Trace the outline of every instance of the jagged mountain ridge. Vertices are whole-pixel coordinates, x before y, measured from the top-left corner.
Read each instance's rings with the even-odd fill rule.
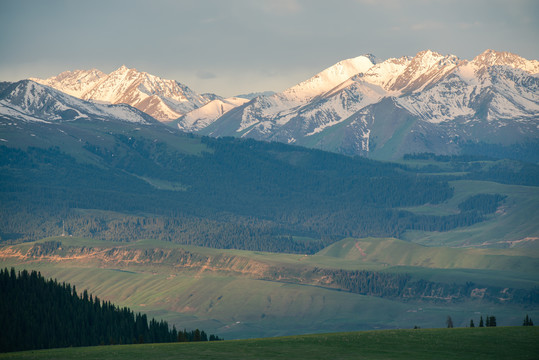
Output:
[[[261,140],[286,142],[354,155],[361,155],[389,159],[411,152],[458,153],[463,142],[479,142],[508,144],[539,139],[537,125],[539,118],[539,61],[526,59],[511,53],[488,50],[469,61],[459,59],[452,55],[443,55],[427,50],[419,53],[412,58],[391,59],[366,66],[336,86],[319,87],[318,94],[305,85],[309,80],[270,97],[260,97],[227,113],[205,128],[190,130],[213,136],[242,136]],[[331,67],[320,74],[335,71]],[[317,75],[311,79],[322,78]]]
[[[179,118],[174,122],[180,130],[186,130],[190,131],[202,129],[206,127],[227,112],[236,107],[240,106],[249,101],[248,99],[237,97],[232,97],[230,98],[213,100],[199,108],[192,111]]]
[[[108,75],[97,69],[92,69],[86,70],[65,71],[56,76],[46,79],[30,78],[30,80],[52,87],[58,90],[75,97],[82,98],[84,94],[97,85],[97,83]]]
[[[81,120],[118,121],[145,124],[152,124],[158,122],[147,114],[126,104],[100,104],[79,99],[51,87],[40,84],[30,80],[22,80],[6,87],[0,94],[0,116],[8,119],[21,120],[27,122],[52,122]]]
[[[107,75],[97,69],[68,71],[47,79],[32,78],[32,80],[85,100],[114,104],[125,103],[138,109],[161,121],[167,122],[175,119],[187,113],[204,105],[214,99],[210,96],[198,94],[185,85],[173,80],[168,80],[143,72],[123,66]]]
[[[285,142],[337,152],[390,159],[414,151],[425,151],[439,153],[459,153],[462,142],[478,142],[508,144],[539,139],[537,127],[539,108],[538,81],[539,61],[526,59],[511,53],[488,50],[469,61],[427,50],[410,57],[394,58],[382,61],[369,54],[341,61],[316,75],[280,93],[255,97],[249,101],[242,99],[224,99],[213,94],[198,95],[176,81],[162,79],[124,66],[108,75],[97,70],[66,72],[53,78],[42,81],[64,92],[97,102],[129,104],[184,131],[213,136],[241,136],[260,140]]]

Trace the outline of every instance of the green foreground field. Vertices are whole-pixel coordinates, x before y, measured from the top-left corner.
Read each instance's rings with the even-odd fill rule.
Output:
[[[322,334],[260,339],[195,343],[125,345],[56,349],[0,354],[0,359],[32,359],[36,360],[57,359],[94,359],[98,360],[147,359],[291,359],[537,359],[539,352],[539,329],[535,327],[500,327],[496,328],[472,328],[401,330],[393,330]]]

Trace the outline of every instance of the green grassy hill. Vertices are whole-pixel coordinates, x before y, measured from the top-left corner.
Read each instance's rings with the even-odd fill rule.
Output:
[[[415,279],[464,284],[469,281],[487,286],[532,289],[538,285],[537,272],[527,271],[537,266],[538,259],[525,256],[517,249],[464,249],[430,248],[393,239],[346,239],[315,255],[281,254],[236,250],[223,250],[189,246],[154,240],[120,243],[70,237],[57,237],[35,242],[2,247],[0,253],[0,266],[39,270],[43,275],[76,285],[79,290],[86,289],[100,298],[167,321],[179,328],[193,329],[198,327],[227,339],[261,337],[323,332],[378,329],[444,326],[446,316],[451,315],[456,326],[466,326],[472,318],[477,322],[481,315],[496,314],[500,325],[519,325],[527,312],[535,319],[539,313],[533,306],[497,303],[471,299],[455,302],[406,301],[357,294],[322,285],[316,277],[308,277],[314,269],[374,270],[392,273],[408,273]],[[60,248],[49,250],[42,246],[47,243],[61,242]],[[429,262],[429,267],[420,266],[429,255],[434,260]],[[496,256],[505,260],[498,263],[490,258]],[[475,268],[463,267],[474,263]],[[463,258],[460,262],[452,257]]]
[[[502,248],[507,247],[534,247],[536,254],[539,244],[539,188],[530,186],[509,185],[486,181],[458,180],[449,183],[455,188],[454,196],[446,202],[440,204],[406,208],[406,210],[419,214],[430,214],[441,215],[454,214],[458,212],[458,205],[468,197],[477,194],[485,193],[506,195],[506,198],[499,209],[485,221],[469,226],[443,232],[437,231],[433,232],[409,230],[403,235],[403,239],[431,246],[493,246]]]
[[[309,335],[261,339],[217,342],[105,346],[82,348],[67,348],[5,354],[0,354],[0,359],[32,359],[36,360],[57,359],[97,359],[101,360],[144,359],[208,359],[332,359],[475,359],[536,359],[539,352],[539,329],[535,327],[500,327],[493,328],[394,330]]]
[[[480,269],[514,271],[525,273],[539,273],[539,252],[522,249],[460,248],[438,247],[429,247],[401,240],[389,238],[367,238],[365,239],[346,239],[333,244],[319,252],[317,255],[336,258],[360,264],[365,263],[385,264],[389,266],[410,266],[443,269]]]

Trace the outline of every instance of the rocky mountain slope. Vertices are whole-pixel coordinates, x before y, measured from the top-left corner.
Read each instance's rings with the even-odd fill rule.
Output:
[[[237,136],[296,144],[354,155],[361,155],[384,159],[396,158],[411,152],[433,152],[443,154],[460,153],[463,143],[482,143],[506,145],[537,140],[539,133],[537,127],[539,119],[539,61],[528,60],[511,53],[488,50],[469,61],[459,59],[452,55],[443,55],[427,50],[419,53],[412,58],[404,57],[379,62],[371,55],[343,61],[327,69],[310,79],[277,94],[257,98],[225,114],[204,128],[196,127],[183,129],[213,136]]]
[[[236,107],[240,106],[249,101],[248,99],[237,97],[232,97],[230,98],[213,100],[203,106],[188,113],[173,122],[178,126],[179,129],[190,132],[202,129],[206,127],[227,112]]]
[[[159,120],[185,131],[218,137],[228,136],[253,138],[259,140],[289,143],[352,155],[360,155],[380,159],[396,159],[407,153],[432,152],[438,154],[460,154],[473,146],[481,148],[496,147],[503,149],[518,146],[530,146],[539,149],[539,61],[526,59],[511,53],[488,50],[469,61],[427,50],[410,57],[393,58],[381,61],[371,54],[341,61],[312,77],[280,93],[258,96],[249,100],[239,97],[224,99],[213,94],[198,94],[176,81],[164,79],[123,66],[108,75],[96,70],[65,72],[55,77],[44,80],[34,80],[71,95],[98,103],[129,104]]]
[[[100,104],[79,99],[65,93],[29,80],[22,80],[6,87],[0,94],[0,116],[6,119],[15,121],[20,120],[27,122],[42,122],[42,123],[79,120],[108,121],[112,120],[144,124],[156,123],[155,119],[145,113],[125,104],[112,105],[108,104]]]
[[[57,76],[46,79],[31,78],[32,80],[85,100],[90,100],[96,102],[115,104],[125,103],[138,109],[161,121],[171,121],[189,112],[202,106],[212,100],[211,97],[198,94],[185,85],[173,80],[169,80],[122,66],[108,75],[95,69],[85,71],[81,70],[63,72]]]

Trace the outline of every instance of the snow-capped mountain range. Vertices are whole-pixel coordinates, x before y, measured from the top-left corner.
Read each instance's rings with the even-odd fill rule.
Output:
[[[164,79],[144,72],[140,72],[123,65],[108,75],[96,69],[86,70],[67,71],[53,77],[46,79],[31,78],[30,80],[43,84],[84,100],[112,104],[128,104],[150,115],[156,119],[164,122],[173,120],[189,112],[202,106],[211,101],[213,97],[198,94],[185,85],[173,80]]]
[[[16,83],[1,91],[0,116],[38,121],[74,120],[87,118],[106,119],[120,119],[151,124],[155,118],[183,131],[213,136],[232,136],[290,143],[353,155],[360,155],[383,159],[397,158],[407,153],[432,152],[443,154],[459,153],[464,143],[478,143],[508,145],[527,142],[539,143],[539,61],[526,59],[511,53],[488,50],[469,61],[427,50],[410,57],[393,58],[383,61],[370,54],[341,61],[310,78],[282,92],[247,99],[236,97],[224,99],[214,94],[199,95],[177,81],[167,80],[123,66],[107,75],[97,69],[66,72],[47,80],[33,79],[43,85],[27,80]],[[105,104],[129,104],[115,106]]]
[[[143,112],[126,104],[101,104],[82,100],[68,94],[30,80],[23,80],[6,87],[0,94],[0,116],[9,120],[21,120],[27,122],[54,123],[79,120],[118,121],[149,125],[158,123],[155,119]]]
[[[185,129],[213,136],[241,136],[262,140],[286,142],[338,152],[384,158],[392,158],[413,152],[456,153],[463,142],[481,142],[507,144],[539,138],[539,61],[526,59],[510,53],[487,50],[469,62],[452,55],[442,55],[428,50],[411,57],[403,57],[379,62],[371,55],[341,61],[311,78],[282,92],[266,97],[259,97],[225,114],[205,128]]]

